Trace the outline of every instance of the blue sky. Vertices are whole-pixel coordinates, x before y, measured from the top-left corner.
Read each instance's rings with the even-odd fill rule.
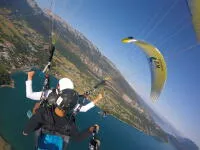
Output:
[[[195,141],[200,148],[200,108],[199,110],[200,102],[200,48],[196,39],[192,24],[190,13],[186,4],[186,0],[125,0],[121,1],[111,0],[55,0],[55,8],[54,12],[63,18],[73,27],[82,33],[99,48],[101,52],[111,60],[119,69],[132,86],[159,115],[165,118],[177,129],[185,136]],[[140,49],[131,44],[125,44],[121,43],[121,38],[132,36],[138,39],[146,41],[156,46],[164,56],[167,64],[168,72],[168,76],[167,81],[159,100],[157,103],[152,103],[149,98],[151,78],[148,63],[145,56]],[[50,8],[50,4],[51,0],[37,0],[41,7]]]

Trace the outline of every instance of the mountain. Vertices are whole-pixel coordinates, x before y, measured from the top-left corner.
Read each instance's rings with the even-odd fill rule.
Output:
[[[199,150],[198,146],[192,141],[189,139],[181,137],[176,137],[169,134],[168,137],[169,137],[169,141],[178,149],[176,150]]]
[[[132,99],[136,100],[135,97],[136,93],[129,84],[124,78],[116,67],[104,56],[100,53],[99,49],[95,46],[82,34],[68,25],[67,23],[58,16],[54,15],[48,10],[42,10],[38,7],[37,3],[33,0],[22,0],[18,1],[12,0],[1,1],[0,4],[4,5],[12,10],[13,14],[24,19],[28,22],[31,27],[44,36],[46,41],[48,41],[49,34],[50,34],[49,30],[50,26],[49,24],[49,20],[52,16],[54,20],[54,26],[57,33],[59,37],[58,44],[57,43],[58,48],[65,57],[72,55],[71,60],[73,62],[79,62],[79,68],[85,71],[86,70],[99,78],[107,76],[112,76],[112,87],[117,87],[118,95],[123,95],[124,93]],[[83,65],[84,63],[87,67]]]
[[[49,20],[54,19],[54,31],[57,37],[56,48],[56,54],[54,58],[53,69],[55,75],[60,76],[74,71],[73,75],[69,75],[73,78],[77,76],[77,78],[83,80],[85,77],[88,82],[93,84],[95,80],[99,80],[105,77],[112,77],[112,80],[108,84],[107,88],[108,92],[108,101],[112,96],[112,102],[117,108],[115,113],[119,113],[129,105],[123,100],[123,96],[126,95],[133,101],[138,102],[135,97],[136,93],[135,92],[111,61],[101,54],[98,48],[91,43],[83,34],[74,29],[58,16],[54,15],[48,10],[41,10],[37,5],[34,0],[21,0],[18,2],[14,0],[0,1],[1,6],[0,17],[5,22],[1,22],[0,30],[3,33],[0,38],[2,47],[3,47],[1,54],[3,54],[0,61],[9,72],[12,71],[31,66],[35,66],[42,68],[46,64],[48,57],[48,47],[49,35],[51,34],[50,27],[51,25]],[[85,84],[78,84],[82,89],[93,86],[88,84],[84,87]],[[60,62],[61,59],[68,62],[65,64]],[[69,63],[73,63],[73,67],[69,67]],[[100,106],[106,106],[105,103]],[[122,104],[126,106],[122,108]],[[136,110],[134,113],[138,113]],[[79,77],[82,76],[82,79]]]
[[[4,34],[0,35],[1,56],[0,61],[1,65],[0,68],[7,76],[9,72],[17,70],[23,70],[28,67],[33,66],[39,68],[43,68],[48,59],[49,38],[51,34],[51,25],[49,20],[53,19],[54,25],[54,31],[56,38],[56,50],[52,65],[51,73],[57,77],[67,76],[73,80],[77,86],[76,89],[79,92],[83,92],[83,90],[92,88],[95,83],[105,77],[111,77],[112,79],[107,82],[107,86],[105,87],[106,95],[104,99],[98,105],[101,109],[105,110],[110,114],[116,117],[122,121],[131,125],[147,134],[161,138],[163,141],[167,141],[168,138],[166,133],[154,121],[143,108],[143,101],[129,84],[120,72],[110,60],[101,54],[100,50],[95,46],[81,33],[73,28],[61,18],[52,13],[50,10],[44,10],[40,9],[34,0],[22,0],[18,1],[14,0],[5,0],[0,2],[0,32]]]
[[[166,132],[172,135],[177,136],[181,136],[182,134],[176,129],[174,129],[176,128],[172,126],[174,125],[170,125],[172,124],[168,122],[168,120],[161,116],[157,113],[150,107],[144,102],[142,103],[144,104],[142,104],[149,113],[151,117],[151,119],[153,119],[156,124],[157,124]]]
[[[143,100],[142,100],[141,96],[137,95],[137,99],[139,100],[141,105],[143,106],[147,113],[147,118],[148,116],[149,120],[153,120],[153,122],[155,122],[158,127],[163,129],[167,134],[168,140],[168,142],[172,143],[176,148],[178,150],[199,150],[199,147],[193,141],[189,139],[184,137],[174,126],[169,123],[167,119],[164,118],[157,113]],[[155,139],[157,139],[156,137]],[[159,138],[158,140],[160,140]]]

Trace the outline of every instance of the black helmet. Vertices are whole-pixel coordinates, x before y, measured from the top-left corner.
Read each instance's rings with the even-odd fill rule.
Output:
[[[56,105],[58,108],[66,111],[67,110],[72,110],[78,103],[79,95],[75,90],[69,89],[65,89],[61,91],[57,100],[56,101]]]

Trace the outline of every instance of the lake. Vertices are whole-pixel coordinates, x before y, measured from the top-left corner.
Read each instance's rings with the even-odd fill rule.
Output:
[[[115,118],[111,116],[103,117],[97,113],[101,110],[96,107],[85,113],[79,113],[77,116],[77,123],[80,130],[83,130],[94,124],[100,124],[100,130],[98,136],[101,141],[101,150],[177,150],[169,143],[164,143],[156,140],[152,137],[143,133],[132,127],[128,125],[123,123]],[[0,135],[6,139],[10,143],[14,150],[30,150],[34,149],[34,143],[33,134],[28,136],[23,136],[22,133],[25,124],[28,120],[26,113],[30,109],[34,106],[35,102],[25,97],[25,83],[27,76],[24,72],[18,72],[14,74],[13,73],[12,77],[15,81],[15,88],[0,88],[0,107],[1,105],[0,114]],[[70,150],[87,150],[88,146],[89,138],[81,142],[77,142],[71,141],[68,148]],[[33,90],[37,91],[41,90],[43,82],[43,76],[38,71],[33,81]],[[51,79],[51,87],[55,86],[57,81],[53,76]]]

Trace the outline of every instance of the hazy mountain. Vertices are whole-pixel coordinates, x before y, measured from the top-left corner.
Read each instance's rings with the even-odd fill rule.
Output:
[[[56,49],[58,49],[60,54],[70,61],[81,71],[91,75],[95,78],[102,78],[107,76],[111,76],[113,80],[109,82],[114,93],[113,97],[117,99],[119,97],[135,107],[130,112],[135,115],[133,119],[137,123],[136,127],[141,129],[151,135],[160,135],[166,139],[166,135],[159,126],[158,126],[152,121],[158,122],[163,129],[165,129],[166,122],[161,119],[153,110],[148,107],[124,78],[120,72],[111,61],[101,54],[100,50],[95,46],[81,33],[74,29],[60,17],[52,14],[50,10],[41,10],[35,2],[34,0],[1,0],[0,5],[12,10],[10,13],[8,10],[8,18],[6,23],[10,27],[4,29],[5,34],[2,38],[5,45],[0,45],[2,47],[1,56],[4,56],[0,59],[2,64],[8,65],[7,69],[18,69],[30,65],[43,66],[46,62],[46,56],[47,52],[45,48],[49,40],[51,25],[49,21],[52,17],[54,21],[54,30],[57,38]],[[187,147],[195,148],[195,144],[186,139],[180,141],[169,135],[172,141],[177,145],[186,143]],[[150,115],[141,113],[142,111],[135,103],[142,105],[150,112]],[[17,29],[11,26],[12,22],[16,25]],[[118,112],[122,108],[117,107]],[[20,21],[15,21],[17,17]],[[26,22],[21,22],[21,20],[25,20]],[[129,101],[135,102],[133,104]],[[12,31],[8,30],[12,29]]]
[[[148,112],[149,118],[150,119],[154,120],[155,123],[161,127],[164,131],[168,133],[168,138],[170,143],[171,142],[177,149],[178,150],[199,150],[198,146],[191,140],[187,138],[183,137],[183,135],[172,125],[168,121],[168,120],[158,114],[144,101],[142,99],[139,95],[137,95],[137,99],[141,102],[140,103],[145,109]]]
[[[175,137],[171,135],[168,135],[170,141],[177,149],[178,150],[199,150],[198,146],[192,141],[189,139],[181,137]]]

